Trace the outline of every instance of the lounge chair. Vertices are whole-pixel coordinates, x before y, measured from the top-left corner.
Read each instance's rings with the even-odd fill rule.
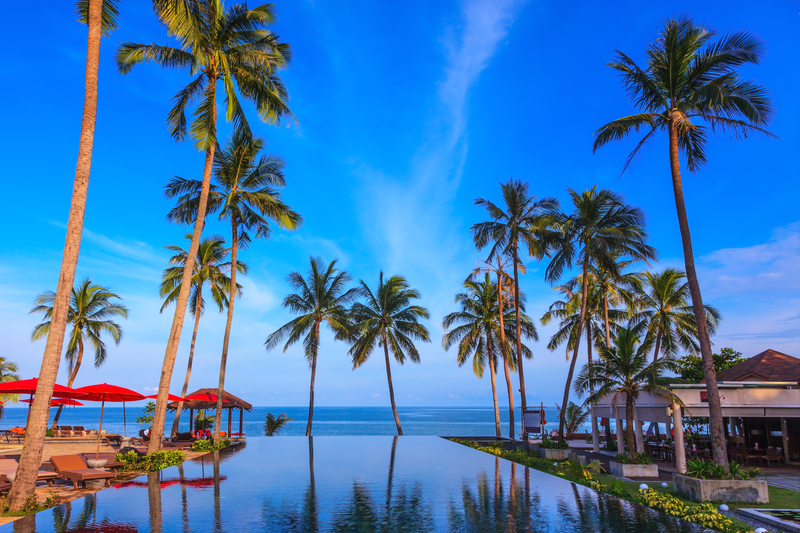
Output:
[[[10,482],[6,474],[15,474],[18,467],[18,462],[13,459],[0,459],[0,481]],[[45,481],[49,486],[53,487],[53,481],[58,478],[58,474],[56,472],[44,470],[39,470],[37,481]]]
[[[8,491],[12,486],[12,483],[6,482],[0,482],[0,493]]]
[[[72,429],[73,436],[80,436],[82,437],[87,435],[87,432],[83,426],[73,426]]]
[[[76,455],[65,455],[63,456],[51,456],[50,462],[54,469],[58,474],[60,478],[73,482],[75,490],[79,488],[79,482],[83,482],[84,487],[87,480],[103,480],[106,484],[110,486],[110,479],[114,478],[115,474],[111,472],[89,469],[83,457]]]
[[[73,434],[72,427],[70,426],[58,426],[58,435],[56,436],[63,437],[71,437]]]

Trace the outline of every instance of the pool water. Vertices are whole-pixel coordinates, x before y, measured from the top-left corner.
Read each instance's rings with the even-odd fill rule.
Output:
[[[691,524],[594,491],[558,478],[437,437],[371,437],[291,437],[255,438],[236,450],[217,452],[62,505],[10,525],[1,531],[77,533],[189,532],[364,532],[368,533],[435,532],[589,532],[676,533],[705,531]]]

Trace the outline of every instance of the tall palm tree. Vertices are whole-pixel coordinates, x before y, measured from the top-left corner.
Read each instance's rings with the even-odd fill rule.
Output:
[[[403,434],[396,407],[391,374],[389,351],[397,363],[403,365],[408,357],[413,363],[419,363],[419,353],[414,344],[414,340],[430,342],[429,332],[425,326],[419,323],[419,319],[429,319],[428,310],[411,302],[420,298],[420,292],[410,288],[406,279],[401,276],[391,276],[384,282],[383,272],[380,272],[377,288],[374,293],[362,279],[357,293],[365,301],[355,303],[351,310],[352,322],[357,334],[349,352],[353,361],[353,369],[357,368],[366,362],[377,346],[382,346],[384,352],[390,400],[399,436]]]
[[[475,268],[467,279],[471,280],[481,273],[490,273],[496,276],[498,288],[497,292],[499,315],[501,349],[509,406],[509,438],[515,439],[515,420],[514,397],[510,374],[511,367],[516,365],[511,360],[511,355],[507,349],[504,320],[505,310],[504,304],[505,300],[504,293],[514,294],[515,290],[514,279],[505,271],[508,260],[496,255],[492,261],[484,261],[483,265]],[[519,264],[519,270],[525,274],[525,264]]]
[[[461,310],[446,315],[443,320],[443,326],[446,331],[441,344],[447,350],[458,342],[457,363],[462,367],[471,357],[474,375],[482,379],[488,362],[492,391],[495,420],[496,436],[501,435],[495,376],[498,357],[502,351],[500,336],[500,327],[497,286],[486,272],[483,281],[468,280],[464,284],[466,291],[456,295],[455,302],[460,305]],[[516,346],[522,345],[521,355],[531,358],[529,347],[517,342],[514,323],[515,311],[509,310],[505,317],[506,349],[516,361],[519,357]],[[530,339],[538,340],[538,334],[530,318],[521,312],[521,332]],[[524,298],[520,298],[520,306],[524,305]]]
[[[302,339],[305,356],[311,368],[309,411],[306,436],[311,435],[313,417],[315,374],[320,341],[320,327],[323,322],[333,331],[337,340],[345,340],[352,337],[352,328],[349,322],[347,306],[357,297],[357,290],[345,286],[352,280],[346,271],[340,271],[336,267],[337,259],[327,265],[318,257],[311,257],[310,268],[306,279],[298,272],[289,273],[288,282],[295,292],[287,296],[283,302],[283,306],[300,315],[269,335],[265,343],[267,351],[273,349],[288,336],[284,351]]]
[[[631,327],[638,334],[644,333],[646,338],[654,340],[654,361],[661,353],[666,357],[674,357],[681,348],[690,353],[699,352],[697,323],[690,301],[690,293],[685,274],[677,269],[667,268],[662,273],[646,272],[642,273],[642,282],[634,287],[634,294],[637,312],[631,317]],[[713,335],[721,318],[719,311],[711,305],[704,305],[708,331]]]
[[[122,337],[122,327],[113,320],[117,317],[127,318],[128,310],[124,305],[111,301],[122,299],[109,289],[92,283],[90,279],[86,278],[72,290],[68,319],[68,323],[72,328],[64,357],[67,362],[69,372],[67,386],[72,387],[82,363],[85,344],[88,343],[94,350],[94,366],[99,368],[106,360],[108,355],[105,344],[101,337],[103,333],[109,334],[118,346]],[[34,327],[31,337],[33,341],[48,337],[51,331],[54,306],[57,295],[51,291],[47,291],[37,296],[34,307],[29,313],[44,313],[43,321]],[[53,430],[58,424],[63,406],[59,406],[52,425]]]
[[[484,207],[492,220],[475,224],[472,228],[474,243],[479,250],[491,244],[489,260],[498,255],[507,255],[511,257],[514,269],[514,294],[517,352],[522,352],[522,329],[519,298],[519,245],[526,246],[530,255],[541,259],[547,251],[542,245],[535,228],[539,227],[542,212],[555,209],[558,204],[554,198],[544,198],[537,201],[534,196],[529,195],[528,184],[513,180],[501,185],[506,210],[499,207],[490,201],[481,198],[475,199],[475,204]],[[519,361],[521,408],[524,412],[527,408],[523,363]]]
[[[225,239],[218,235],[213,235],[202,240],[198,249],[198,253],[194,266],[194,274],[191,279],[192,285],[189,302],[189,309],[195,320],[185,378],[180,397],[186,397],[192,370],[194,350],[201,317],[205,308],[205,301],[203,297],[203,288],[208,283],[212,299],[221,313],[228,305],[228,295],[231,285],[230,272],[231,262],[225,261],[230,250],[225,247]],[[165,299],[160,311],[161,312],[178,299],[188,252],[177,245],[167,245],[166,249],[176,253],[169,261],[171,266],[164,271],[159,295]],[[174,437],[178,431],[184,402],[179,402],[175,415],[171,433]],[[238,262],[237,271],[246,275],[248,268],[246,263]],[[241,296],[241,287],[237,282],[237,294]],[[185,238],[191,242],[192,235],[187,233]]]
[[[636,450],[633,419],[633,409],[640,392],[646,392],[666,398],[682,405],[681,401],[670,389],[659,384],[659,380],[667,371],[672,369],[673,362],[667,359],[661,359],[648,363],[647,355],[651,347],[651,340],[647,339],[640,343],[640,338],[631,329],[619,328],[614,347],[609,349],[601,345],[601,358],[593,364],[586,364],[576,378],[574,386],[577,393],[582,394],[594,390],[587,398],[585,403],[589,405],[594,404],[607,395],[613,394],[612,402],[615,406],[621,394],[626,401],[626,441],[630,454]]]
[[[4,357],[0,357],[0,383],[5,383],[19,380],[17,364],[8,360]],[[0,395],[0,420],[3,416],[5,403],[12,402],[16,403],[18,395]]]
[[[597,190],[596,186],[582,193],[568,189],[574,209],[568,214],[552,209],[544,219],[548,229],[544,238],[553,255],[545,273],[545,279],[552,284],[575,262],[581,266],[581,310],[576,332],[576,340],[566,382],[562,405],[568,405],[570,387],[580,344],[581,333],[585,318],[588,301],[589,268],[593,263],[613,273],[618,273],[618,259],[626,257],[636,260],[647,260],[656,258],[656,250],[644,242],[647,236],[643,211],[637,207],[627,205],[621,195],[606,189]],[[565,419],[563,412],[559,418],[559,435],[562,440]]]
[[[558,321],[558,329],[551,337],[546,348],[551,351],[555,351],[560,345],[565,345],[567,361],[570,357],[570,352],[574,351],[580,318],[581,304],[581,292],[573,292],[574,287],[566,286],[559,286],[555,288],[564,294],[564,299],[555,301],[543,315],[541,321],[542,325],[547,325],[554,321]],[[605,343],[605,313],[603,307],[602,293],[594,284],[588,287],[588,300],[583,322],[581,329],[587,344],[587,361],[592,364],[593,358],[593,348],[598,352],[600,346]],[[627,312],[613,308],[608,310],[609,329],[615,332],[621,321],[627,318]]]
[[[224,148],[215,151],[215,185],[210,185],[207,206],[207,214],[219,212],[219,219],[228,219],[231,225],[231,284],[235,283],[239,248],[247,248],[251,242],[250,232],[254,231],[254,238],[268,239],[272,232],[270,220],[287,229],[296,229],[302,222],[302,217],[283,202],[277,189],[286,185],[283,173],[284,161],[276,156],[259,155],[264,145],[264,140],[236,131]],[[170,221],[189,223],[197,220],[203,187],[203,182],[176,177],[166,186],[166,194],[168,198],[178,197],[178,205],[167,214]],[[220,368],[214,435],[218,437],[220,433],[223,393],[226,371],[229,342],[234,309],[235,293],[229,289],[226,326],[224,335]]]
[[[291,52],[288,44],[279,42],[278,37],[265,27],[274,22],[275,15],[272,4],[265,4],[250,10],[245,3],[234,5],[226,11],[218,0],[154,0],[154,10],[159,20],[179,43],[180,47],[124,42],[117,51],[117,64],[120,72],[127,75],[136,64],[152,62],[166,68],[188,68],[193,79],[175,95],[167,120],[173,137],[180,142],[187,136],[186,108],[199,99],[189,131],[199,151],[205,152],[205,160],[193,234],[163,364],[151,438],[148,453],[158,451],[162,437],[170,384],[191,288],[191,279],[204,225],[217,141],[217,85],[223,85],[226,105],[226,120],[233,121],[235,129],[248,133],[250,128],[238,95],[254,104],[260,119],[274,125],[291,114],[286,104],[288,94],[277,72],[291,62]]]
[[[647,62],[644,68],[639,67],[631,58],[619,51],[609,66],[621,73],[627,93],[642,112],[612,121],[596,131],[593,152],[613,140],[624,139],[644,128],[647,132],[625,161],[623,173],[638,151],[660,131],[666,132],[668,137],[670,171],[684,254],[685,266],[703,361],[708,394],[713,459],[716,464],[727,465],[727,457],[722,414],[704,305],[696,273],[692,244],[684,198],[680,168],[681,154],[690,173],[698,171],[706,162],[705,148],[708,130],[724,133],[733,138],[742,139],[753,133],[771,134],[765,129],[774,113],[766,88],[751,81],[741,79],[736,69],[745,63],[758,64],[765,54],[764,44],[748,32],[736,32],[723,36],[714,43],[716,32],[685,17],[666,21],[658,37],[647,49]]]
[[[31,407],[24,444],[16,477],[8,497],[11,512],[21,511],[27,498],[34,493],[43,451],[52,394],[59,368],[66,330],[71,296],[79,255],[91,167],[94,133],[97,114],[98,88],[98,77],[101,37],[116,28],[117,0],[77,0],[78,21],[88,26],[84,103],[77,161],[62,261],[53,306],[51,334],[47,338],[40,371],[36,395],[40,400]]]

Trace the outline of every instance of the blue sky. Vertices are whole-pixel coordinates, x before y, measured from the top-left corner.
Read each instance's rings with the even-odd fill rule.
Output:
[[[258,242],[240,255],[252,267],[235,314],[226,388],[259,405],[305,405],[310,371],[298,350],[264,352],[264,338],[291,317],[281,306],[287,272],[307,269],[309,254],[338,260],[356,278],[374,284],[380,270],[405,275],[422,293],[434,342],[421,347],[422,363],[392,370],[399,405],[491,405],[489,380],[479,380],[440,347],[442,317],[454,309],[453,297],[481,255],[472,246],[468,228],[485,215],[471,203],[479,196],[499,201],[499,183],[512,178],[529,181],[532,193],[566,200],[566,187],[582,190],[597,185],[617,190],[647,212],[650,243],[659,249],[662,267],[683,265],[668,166],[666,138],[657,138],[622,178],[619,173],[632,141],[609,146],[593,156],[590,147],[595,128],[632,110],[613,71],[605,65],[617,48],[639,61],[665,17],[684,12],[722,31],[749,29],[766,42],[768,53],[762,65],[745,67],[743,72],[769,88],[777,111],[771,129],[780,139],[709,140],[707,167],[695,175],[684,173],[685,192],[704,299],[721,310],[724,320],[714,341],[716,347],[730,346],[750,356],[769,348],[800,355],[800,101],[799,12],[797,2],[767,2],[754,11],[750,2],[672,2],[568,3],[466,0],[449,2],[277,1],[276,32],[294,48],[295,61],[284,75],[299,124],[277,128],[259,124],[255,131],[267,139],[267,149],[287,159],[285,200],[305,217],[305,225],[296,232],[277,231],[270,242]],[[162,246],[181,242],[187,228],[166,223],[165,215],[171,205],[161,191],[171,175],[199,179],[204,159],[190,143],[175,144],[164,125],[172,95],[188,80],[188,73],[143,66],[122,77],[112,59],[120,41],[168,42],[146,3],[129,1],[120,6],[120,29],[102,43],[98,116],[90,190],[77,280],[86,276],[117,291],[131,310],[122,343],[100,370],[84,365],[76,385],[107,381],[147,392],[156,388],[172,313],[159,314],[157,286],[169,256]],[[82,108],[86,29],[75,21],[72,2],[51,2],[36,15],[45,31],[33,40],[25,25],[10,25],[0,37],[9,54],[0,73],[6,127],[0,130],[4,155],[5,235],[0,264],[0,355],[19,363],[22,377],[37,375],[44,344],[28,341],[37,317],[27,314],[37,293],[55,287],[65,234]],[[344,345],[324,335],[318,369],[317,400],[319,405],[388,405],[385,370],[379,357],[352,372]],[[544,345],[553,328],[538,327],[543,341],[534,345],[535,360],[525,363],[529,402],[559,400],[568,366],[562,351],[549,353]],[[216,385],[225,317],[209,311],[201,321],[192,388]],[[557,296],[542,278],[544,266],[532,261],[522,283],[531,316],[539,317]],[[191,326],[187,320],[172,386],[179,393],[185,369]],[[212,219],[206,231],[229,236],[229,227]],[[22,20],[29,8],[16,2],[8,20]],[[220,124],[221,138],[228,136],[229,125]]]

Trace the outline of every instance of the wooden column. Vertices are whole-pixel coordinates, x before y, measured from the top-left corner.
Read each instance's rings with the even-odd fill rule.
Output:
[[[243,408],[240,407],[239,430],[239,438],[244,438],[243,427]]]
[[[228,411],[228,423],[227,438],[231,439],[230,438],[232,429],[231,428],[231,421],[232,409],[234,408],[229,408]]]
[[[193,407],[188,410],[190,411],[189,422],[189,432],[192,433],[194,432],[194,418]]]
[[[674,436],[674,449],[676,465],[676,468],[679,473],[686,473],[686,458],[684,444],[681,407],[676,403],[672,403],[671,407],[672,409]]]

